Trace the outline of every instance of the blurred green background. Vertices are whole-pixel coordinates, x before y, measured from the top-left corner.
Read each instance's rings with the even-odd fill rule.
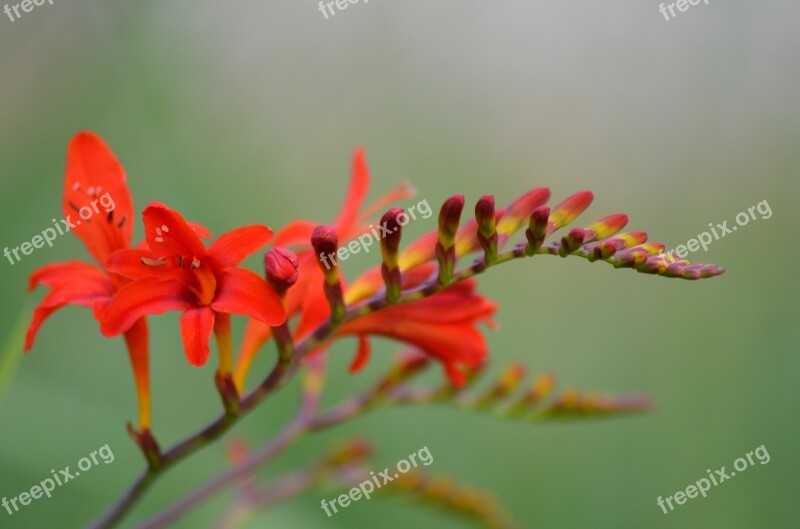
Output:
[[[700,282],[669,280],[574,259],[545,258],[514,263],[481,279],[481,291],[500,302],[498,332],[488,332],[494,372],[515,360],[558,375],[560,387],[653,395],[658,407],[647,415],[611,420],[538,425],[502,421],[441,406],[381,411],[301,442],[262,475],[269,476],[320,455],[337,441],[365,435],[379,446],[373,468],[382,469],[426,445],[435,459],[429,469],[493,491],[520,521],[537,528],[797,528],[800,468],[797,390],[800,336],[797,320],[800,135],[799,4],[790,1],[702,3],[667,23],[654,2],[415,1],[358,3],[326,21],[312,0],[217,2],[53,2],[13,22],[0,18],[0,221],[3,247],[27,242],[60,215],[65,144],[77,130],[90,129],[105,137],[127,169],[137,211],[151,200],[161,200],[218,233],[256,221],[278,228],[296,217],[332,221],[345,194],[352,148],[365,145],[373,178],[370,198],[378,197],[406,178],[434,206],[456,191],[473,200],[492,192],[503,205],[533,186],[550,185],[554,202],[582,188],[595,191],[596,201],[582,221],[624,211],[635,228],[672,247],[766,199],[774,216],[755,221],[689,258],[726,267],[724,276]],[[123,426],[136,416],[133,386],[122,341],[102,339],[88,310],[69,308],[44,325],[35,348],[20,364],[0,410],[0,496],[14,496],[107,443],[117,458],[11,516],[0,510],[0,528],[79,528],[110,505],[144,464]],[[218,413],[212,365],[193,370],[182,357],[176,312],[153,319],[154,429],[167,446]],[[361,501],[328,519],[319,507],[324,492],[308,494],[261,515],[246,527],[467,527],[466,523],[434,510],[377,499]],[[25,296],[27,275],[43,263],[89,258],[75,237],[63,237],[14,266],[0,262],[0,337],[12,339],[21,313],[32,308],[43,292]],[[124,525],[143,520],[224,466],[222,442],[168,473]],[[655,498],[670,495],[764,443],[771,459],[665,516]],[[349,341],[332,350],[331,401],[368,384],[387,362],[395,346],[383,342],[368,369],[352,378],[345,373],[354,345]],[[233,434],[255,444],[275,433],[295,407],[297,388],[292,386],[244,421]],[[232,498],[225,492],[173,527],[207,528]],[[350,257],[346,266],[352,273],[378,263],[376,253]],[[433,227],[433,218],[409,228],[419,234]],[[256,363],[254,375],[268,369],[266,354]]]

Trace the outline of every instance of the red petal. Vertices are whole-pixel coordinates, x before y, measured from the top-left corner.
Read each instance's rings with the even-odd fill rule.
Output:
[[[354,153],[353,157],[350,187],[346,199],[339,216],[335,223],[338,232],[345,234],[351,231],[355,223],[358,216],[358,212],[366,196],[369,184],[369,172],[367,167],[363,148],[359,148]]]
[[[457,388],[462,388],[466,383],[466,377],[459,367],[454,363],[447,363],[443,365],[443,367],[446,375],[450,381],[453,386]]]
[[[285,247],[297,245],[310,245],[311,235],[317,223],[309,221],[302,220],[293,222],[288,225],[279,231],[274,241],[273,247]]]
[[[184,345],[186,357],[191,365],[199,367],[205,364],[210,354],[209,342],[214,327],[215,313],[210,307],[201,307],[185,311],[181,317],[180,322],[181,334]]]
[[[78,261],[70,261],[66,262],[46,265],[35,270],[31,275],[29,279],[29,292],[41,285],[46,285],[51,287],[55,287],[75,281],[84,281],[95,282],[103,281],[110,282],[108,276],[100,269],[96,266],[91,264]]]
[[[192,222],[187,222],[188,224],[199,237],[204,239],[208,239],[212,238],[212,234],[210,230],[204,226],[198,223]]]
[[[173,257],[204,257],[207,253],[204,245],[194,230],[179,213],[158,202],[151,202],[145,209],[143,213],[143,219],[145,227],[145,236],[150,250],[154,258]]]
[[[114,253],[109,260],[108,271],[126,278],[134,280],[149,278],[154,279],[165,279],[184,275],[188,270],[176,267],[164,260],[163,264],[158,265],[149,250],[135,249],[123,250]],[[145,264],[145,262],[153,262],[150,264]]]
[[[126,181],[125,171],[116,157],[100,137],[90,132],[79,132],[68,145],[63,206],[65,218],[75,226],[72,230],[98,262],[104,265],[108,257],[115,251],[130,246],[133,227],[133,204]]]
[[[413,197],[417,191],[406,182],[401,182],[393,189],[388,193],[379,198],[364,209],[359,216],[357,222],[362,223],[366,222],[371,216],[379,211],[383,210],[398,201],[404,200]],[[361,232],[366,233],[367,227],[363,227]],[[349,236],[344,238],[349,240]],[[357,232],[355,235],[361,234]]]
[[[38,269],[30,277],[30,288],[32,289],[39,285],[47,285],[53,289],[47,294],[36,309],[26,335],[25,351],[30,350],[40,327],[52,313],[68,304],[96,308],[109,302],[115,291],[115,287],[109,277],[95,266],[90,264],[74,261],[64,263],[48,265]]]
[[[171,310],[187,310],[196,306],[192,299],[188,289],[188,284],[182,281],[173,280],[169,281],[153,281],[145,279],[129,283],[119,291],[106,311],[101,322],[101,332],[108,337],[114,336],[124,332],[131,328],[135,322],[143,316],[159,314]]]
[[[214,310],[220,312],[247,315],[251,316],[271,326],[279,325],[285,322],[286,316],[283,305],[280,299],[264,280],[256,274],[248,270],[240,268],[232,268],[225,271],[219,280],[215,297],[211,305]]]
[[[151,399],[149,373],[149,333],[146,319],[142,318],[135,323],[124,335],[125,340],[133,370],[139,409],[139,429],[149,429],[151,416]]]
[[[273,231],[265,226],[254,225],[238,228],[220,236],[208,249],[208,253],[219,271],[236,266],[244,259],[267,244],[272,239]]]
[[[349,371],[351,374],[360,371],[368,362],[371,355],[371,347],[367,335],[360,335],[358,338],[358,348],[355,356],[349,367]]]

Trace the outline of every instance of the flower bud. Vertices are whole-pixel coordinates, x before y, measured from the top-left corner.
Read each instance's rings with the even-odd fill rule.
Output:
[[[299,262],[296,254],[289,250],[282,248],[273,248],[266,253],[264,257],[264,265],[266,280],[279,296],[283,296],[289,288],[297,282],[299,273],[298,270]]]
[[[464,204],[464,195],[454,195],[446,200],[442,206],[439,217],[438,239],[435,251],[436,256],[439,266],[438,280],[441,285],[445,285],[449,283],[453,275],[456,261],[455,240]]]
[[[439,220],[439,243],[446,249],[451,248],[455,243],[455,238],[458,228],[462,211],[464,206],[465,200],[463,195],[454,195],[446,200],[440,209]]]
[[[559,250],[559,254],[563,257],[576,251],[582,247],[587,234],[587,230],[580,228],[573,228],[566,236],[562,237],[561,244]]]
[[[526,236],[529,243],[526,248],[527,255],[532,256],[543,244],[547,230],[550,214],[550,208],[546,206],[540,206],[534,210],[530,218],[529,227],[526,231]]]
[[[386,299],[389,304],[397,303],[401,293],[401,275],[398,263],[399,248],[402,231],[402,226],[398,219],[400,219],[407,214],[400,208],[395,207],[387,211],[381,219],[380,224],[383,227],[381,231],[384,235],[381,241],[381,248],[383,261],[381,269],[383,279],[386,286]]]
[[[320,265],[325,277],[324,291],[329,303],[331,312],[331,321],[335,323],[341,322],[345,314],[345,302],[339,277],[338,268],[335,258],[338,247],[338,237],[335,227],[328,225],[317,225],[312,234],[311,243],[315,253],[319,255]]]
[[[477,202],[475,208],[475,215],[478,227],[477,238],[484,251],[485,261],[487,265],[491,265],[496,260],[498,243],[496,219],[495,203],[493,195],[484,195]]]

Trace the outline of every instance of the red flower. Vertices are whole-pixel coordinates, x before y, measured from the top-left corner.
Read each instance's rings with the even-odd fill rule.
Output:
[[[493,326],[491,319],[496,309],[496,304],[475,291],[476,282],[472,279],[460,282],[431,297],[418,301],[392,306],[356,319],[345,324],[337,330],[336,336],[353,335],[360,337],[359,351],[351,366],[351,371],[356,371],[365,365],[369,355],[367,335],[379,335],[411,344],[441,363],[453,386],[460,387],[467,381],[460,366],[476,367],[482,363],[487,353],[486,341],[476,324],[483,322]],[[430,278],[436,271],[436,265],[430,263],[416,267],[404,274],[402,288],[406,290],[418,286]]]
[[[305,316],[316,309],[325,312],[321,319],[328,317],[328,306],[321,289],[323,275],[319,268],[318,257],[311,250],[310,242],[312,233],[318,223],[307,220],[300,220],[288,224],[277,234],[273,243],[275,247],[300,246],[296,251],[298,261],[299,277],[297,283],[287,291],[285,303],[288,317],[301,313],[305,322]],[[387,205],[399,200],[410,197],[413,191],[403,183],[367,207],[362,208],[368,190],[370,178],[363,149],[357,149],[353,156],[350,186],[340,213],[334,225],[342,245],[362,234],[369,232],[368,219]],[[260,348],[271,338],[271,328],[252,318],[248,323],[238,357],[235,378],[239,391],[243,388],[246,376],[253,359]],[[298,326],[298,332],[306,328],[311,324],[305,323]]]
[[[102,139],[90,132],[79,132],[68,145],[63,206],[65,221],[74,226],[71,230],[84,244],[100,266],[77,261],[45,265],[33,272],[29,280],[30,291],[42,284],[51,288],[34,312],[33,319],[27,331],[25,347],[26,352],[32,348],[39,329],[52,313],[67,305],[76,305],[90,308],[98,321],[118,290],[126,283],[125,279],[110,272],[107,266],[111,255],[118,250],[128,248],[131,242],[133,226],[132,220],[133,206],[123,167]],[[140,429],[147,431],[150,426],[150,410],[148,328],[144,318],[131,321],[124,335],[133,369],[138,397]],[[90,213],[79,218],[81,209]]]
[[[193,366],[204,365],[209,355],[209,339],[214,329],[220,342],[220,373],[229,374],[232,366],[228,314],[248,315],[270,326],[282,324],[287,319],[280,299],[262,278],[249,270],[237,267],[242,260],[268,243],[273,233],[268,227],[254,225],[236,229],[221,236],[208,249],[186,221],[175,211],[160,203],[150,203],[143,212],[148,250],[131,250],[117,253],[112,260],[111,271],[134,280],[119,291],[104,315],[101,326],[104,335],[111,336],[127,331],[140,317],[172,310],[182,310],[181,332],[187,358]]]

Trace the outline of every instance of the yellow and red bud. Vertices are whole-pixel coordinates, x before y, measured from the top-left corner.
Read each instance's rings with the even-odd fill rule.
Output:
[[[324,291],[330,306],[332,322],[337,323],[343,319],[346,310],[341,284],[339,278],[338,266],[335,260],[338,249],[338,235],[334,226],[328,225],[318,225],[312,233],[311,242],[315,254],[319,256],[320,267],[325,277]]]
[[[452,278],[454,272],[456,260],[455,243],[455,239],[464,205],[464,195],[454,195],[446,200],[440,209],[439,220],[438,239],[435,252],[439,267],[438,279],[440,284],[445,285],[449,283]]]
[[[587,236],[587,230],[580,228],[573,228],[566,236],[562,237],[561,244],[559,251],[559,255],[565,257],[569,254],[573,253],[582,247]]]
[[[440,210],[439,218],[438,241],[445,249],[451,248],[455,243],[455,238],[459,225],[465,201],[464,195],[453,195],[444,202]]]
[[[477,202],[475,208],[475,216],[478,228],[477,238],[484,251],[485,261],[487,265],[493,264],[497,255],[498,241],[496,217],[495,202],[493,195],[484,195]]]
[[[532,256],[542,245],[546,236],[550,212],[550,208],[546,206],[540,206],[533,211],[530,218],[529,227],[526,231],[526,236],[528,240],[528,244],[526,248],[527,255]]]
[[[401,290],[401,274],[398,263],[399,249],[402,233],[402,224],[399,220],[407,214],[400,208],[395,207],[388,210],[380,220],[381,230],[384,235],[381,240],[381,249],[383,262],[381,269],[382,276],[386,287],[386,297],[387,303],[392,304],[397,302],[400,296]]]

